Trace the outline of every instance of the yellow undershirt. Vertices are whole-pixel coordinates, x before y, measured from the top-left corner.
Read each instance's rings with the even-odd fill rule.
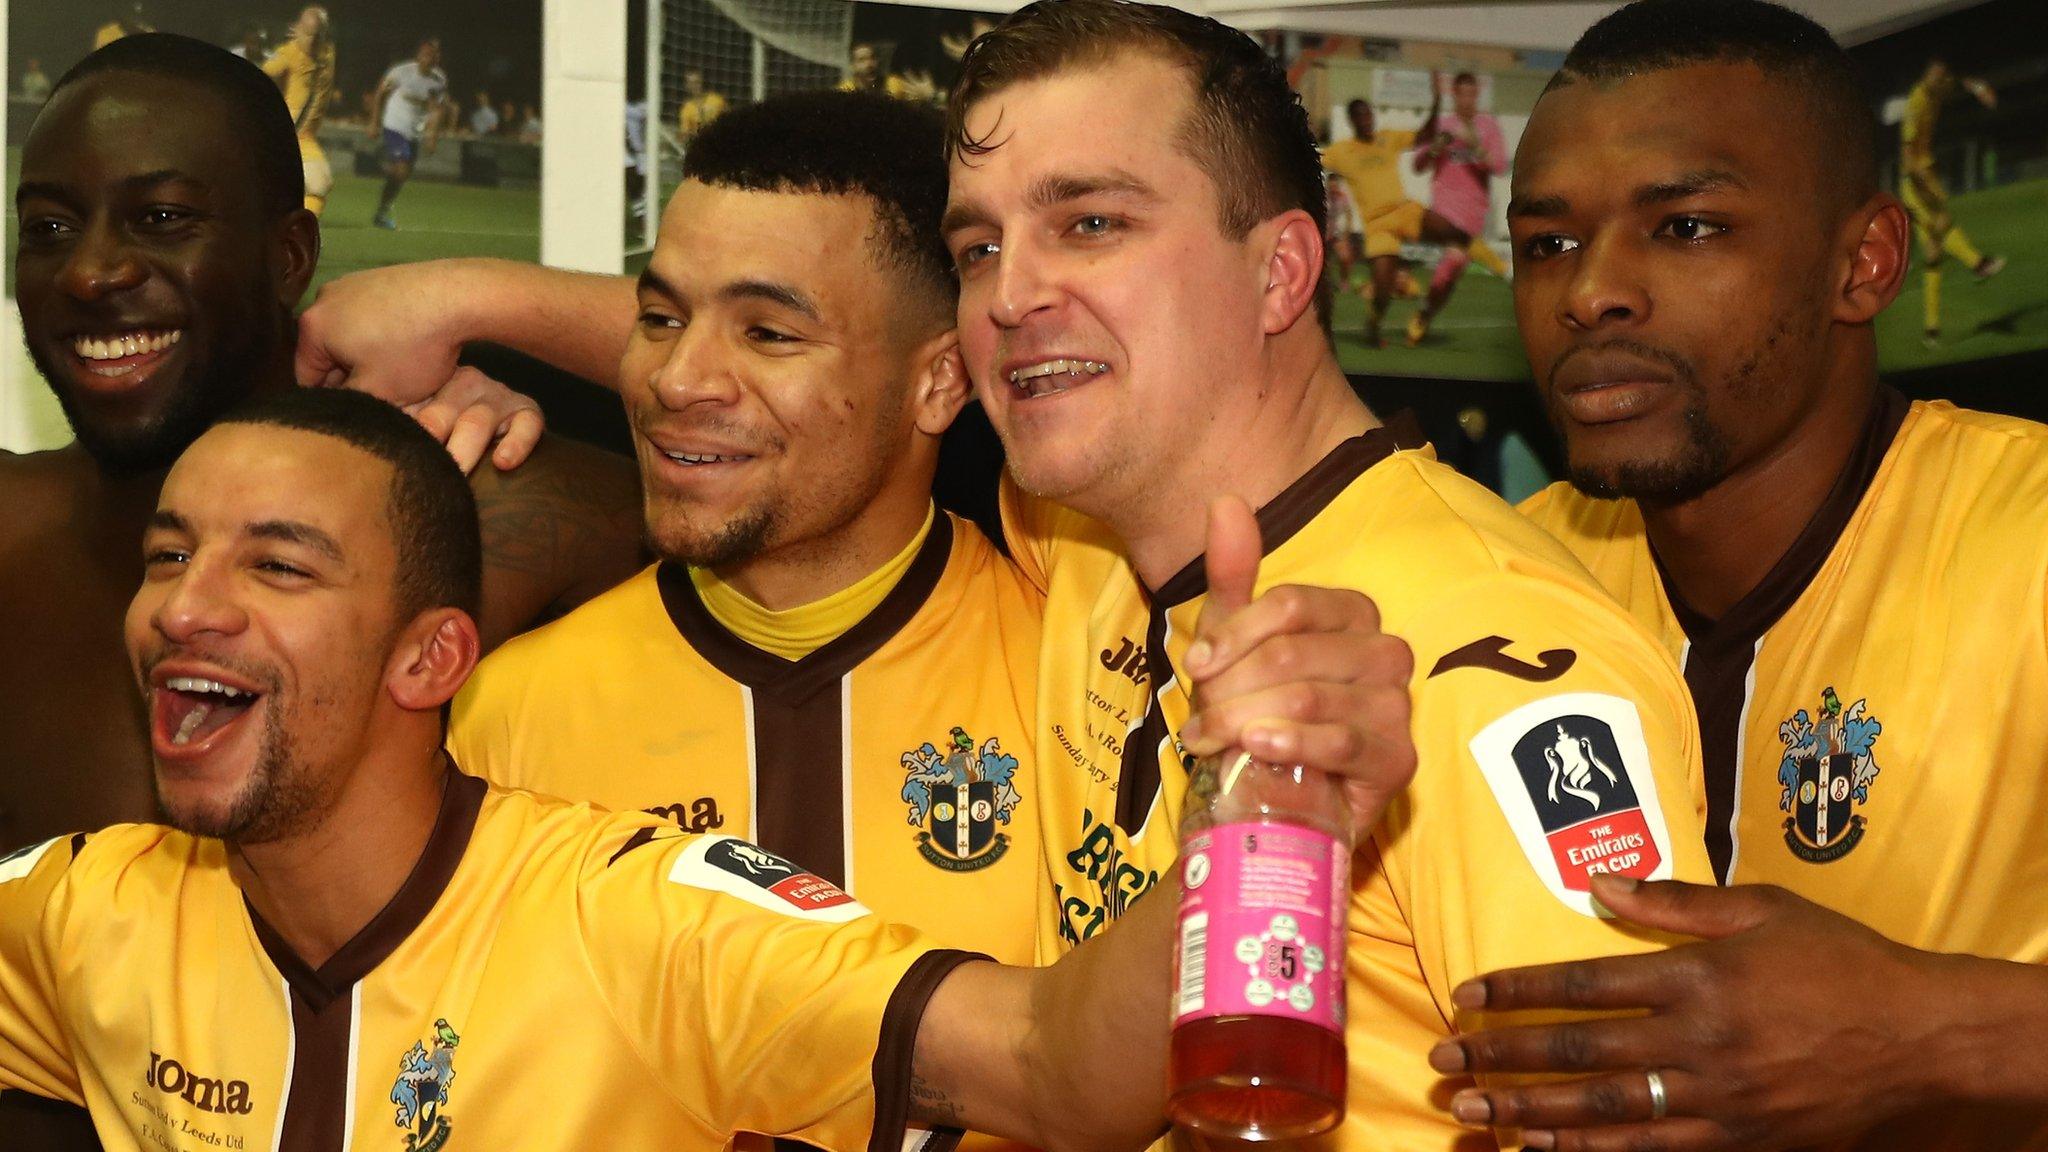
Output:
[[[788,660],[799,660],[844,634],[881,604],[908,570],[931,530],[937,510],[931,506],[923,525],[906,546],[884,565],[850,586],[811,603],[780,611],[766,609],[705,569],[691,568],[690,577],[705,607],[715,620],[745,643]]]

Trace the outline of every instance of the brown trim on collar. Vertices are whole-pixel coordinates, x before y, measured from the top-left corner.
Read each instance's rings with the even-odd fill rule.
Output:
[[[685,566],[666,560],[657,569],[657,584],[664,607],[681,637],[722,674],[759,692],[804,697],[859,665],[907,625],[927,601],[946,569],[953,540],[951,519],[942,511],[934,516],[932,527],[909,568],[880,604],[847,632],[799,660],[790,661],[746,643],[719,623],[703,605]]]
[[[1794,542],[1760,583],[1718,620],[1709,620],[1681,600],[1659,561],[1655,564],[1673,613],[1690,642],[1683,673],[1698,717],[1707,798],[1706,845],[1715,874],[1723,884],[1730,882],[1735,849],[1736,786],[1741,756],[1740,733],[1749,693],[1748,681],[1759,641],[1805,591],[1840,541],[1841,534],[1868,492],[1908,413],[1910,402],[1894,388],[1882,386],[1862,433],[1831,489]]]
[[[1270,555],[1303,529],[1360,475],[1399,449],[1420,446],[1403,440],[1387,427],[1377,427],[1339,444],[1257,512],[1264,554]],[[1207,591],[1203,558],[1198,555],[1153,593],[1153,602],[1163,608],[1176,607]]]
[[[843,818],[846,806],[844,693],[837,678],[802,696],[757,691],[753,702],[754,782],[755,824],[748,839],[848,891],[853,887],[845,865],[847,838],[852,835]]]
[[[465,853],[488,788],[484,780],[464,774],[449,760],[439,811],[427,843],[408,876],[388,904],[316,971],[306,964],[244,898],[244,904],[263,949],[297,996],[302,997],[310,1011],[321,1013],[384,960],[420,924],[442,894]]]
[[[280,1124],[277,1152],[345,1152],[342,1139],[347,1127],[349,1067],[349,1054],[353,1016],[351,998],[345,995],[316,1010],[295,988],[289,996],[293,1031],[292,1074]]]
[[[983,954],[953,950],[935,950],[918,957],[902,977],[885,1008],[871,1072],[875,1102],[875,1118],[867,1152],[901,1152],[910,1118],[910,1096],[916,1035],[931,997],[946,977],[963,964],[991,959]]]

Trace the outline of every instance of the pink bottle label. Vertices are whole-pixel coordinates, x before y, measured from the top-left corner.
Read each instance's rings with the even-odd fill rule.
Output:
[[[1182,850],[1183,893],[1176,958],[1176,1024],[1212,1017],[1254,1015],[1303,1019],[1340,1034],[1343,1029],[1345,938],[1349,857],[1333,836],[1299,825],[1247,822],[1216,825],[1189,838]]]

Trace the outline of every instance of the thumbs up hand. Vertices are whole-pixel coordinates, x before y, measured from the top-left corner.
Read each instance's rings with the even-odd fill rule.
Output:
[[[1381,631],[1378,610],[1369,597],[1351,590],[1283,584],[1255,594],[1262,549],[1256,518],[1244,501],[1226,496],[1210,507],[1204,564],[1209,592],[1181,672],[1194,694],[1194,713],[1179,735],[1190,753],[1201,757],[1234,746],[1268,761],[1301,765],[1343,779],[1357,829],[1368,830],[1415,771],[1416,754],[1409,728],[1413,655],[1405,642]]]

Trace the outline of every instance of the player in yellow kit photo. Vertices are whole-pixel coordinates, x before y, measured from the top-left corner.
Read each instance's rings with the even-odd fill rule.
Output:
[[[303,9],[290,29],[290,39],[263,63],[263,69],[281,88],[294,123],[304,171],[306,208],[318,217],[334,184],[332,169],[317,136],[327,107],[333,98],[336,70],[335,52],[329,15],[322,5],[310,5]]]
[[[1996,274],[2005,267],[2005,257],[1980,253],[1954,220],[1947,190],[1938,175],[1934,158],[1934,136],[1942,105],[1962,91],[1988,109],[1996,108],[1996,93],[1986,81],[1972,77],[1958,78],[1944,59],[1931,59],[1921,77],[1908,94],[1900,129],[1900,182],[1898,194],[1910,218],[1923,266],[1923,335],[1930,346],[1940,340],[1942,272],[1946,257],[1953,256],[1980,281]]]

